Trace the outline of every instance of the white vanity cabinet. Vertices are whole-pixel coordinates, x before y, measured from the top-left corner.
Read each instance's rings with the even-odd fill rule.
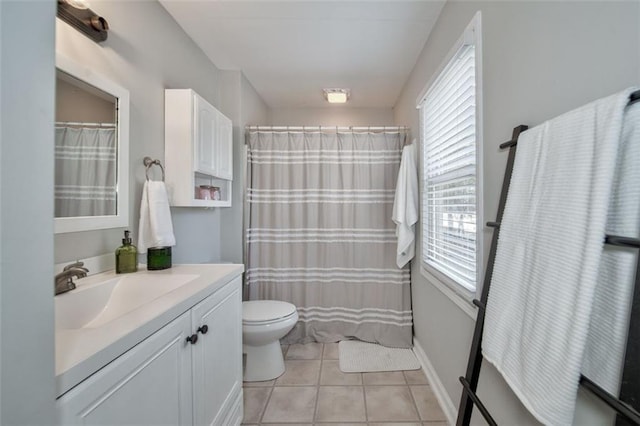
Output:
[[[126,352],[66,393],[58,399],[58,423],[62,425],[225,425],[240,425],[243,413],[242,378],[241,279],[237,277]]]
[[[169,193],[169,200],[172,206],[185,207],[227,207],[231,205],[231,188],[233,175],[232,140],[233,122],[191,89],[165,89],[165,156],[166,182]],[[220,200],[209,199],[200,192],[200,185],[220,187]]]
[[[94,374],[64,395],[58,401],[59,425],[122,425],[126,424],[147,425],[174,424],[185,425],[192,424],[191,391],[192,358],[185,340],[191,333],[191,321],[188,311],[145,340]]]
[[[192,308],[192,330],[200,330],[198,341],[192,347],[194,415],[194,425],[231,425],[239,423],[242,414],[237,411],[242,405],[242,313],[241,286],[240,282],[231,289],[216,293]],[[202,327],[207,327],[205,334]]]

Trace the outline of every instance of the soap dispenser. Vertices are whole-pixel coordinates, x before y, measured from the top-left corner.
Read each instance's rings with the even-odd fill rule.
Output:
[[[115,253],[116,257],[116,273],[128,273],[137,271],[137,265],[138,261],[137,256],[137,248],[132,243],[132,241],[129,235],[130,233],[128,230],[124,230],[124,238],[122,241],[123,245],[118,248]]]

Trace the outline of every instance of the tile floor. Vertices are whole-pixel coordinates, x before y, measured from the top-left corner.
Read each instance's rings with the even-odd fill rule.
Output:
[[[282,376],[272,381],[244,383],[244,425],[286,425],[309,426],[313,425],[354,426],[446,426],[446,419],[424,375],[422,370],[398,372],[370,373],[343,373],[339,370],[338,344],[309,343],[311,344],[283,346],[286,370]]]

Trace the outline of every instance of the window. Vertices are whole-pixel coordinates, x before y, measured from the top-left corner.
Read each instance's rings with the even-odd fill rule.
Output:
[[[475,292],[480,272],[479,261],[481,262],[480,220],[481,180],[481,156],[478,102],[479,97],[477,43],[475,39],[479,20],[477,15],[455,47],[442,69],[419,102],[421,119],[422,169],[422,260],[424,268],[438,276],[457,290],[461,290],[459,286],[471,293]]]

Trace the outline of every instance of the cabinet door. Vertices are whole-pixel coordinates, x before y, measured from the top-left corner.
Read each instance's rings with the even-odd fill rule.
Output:
[[[194,123],[195,128],[194,131],[194,157],[195,171],[203,174],[215,176],[218,174],[217,166],[218,162],[216,149],[217,129],[217,110],[202,98],[194,93],[194,114],[195,118]]]
[[[217,172],[218,172],[217,176],[223,179],[232,180],[233,176],[233,132],[232,121],[219,112],[217,116],[218,120],[218,129],[216,145],[218,154]]]
[[[192,423],[191,366],[191,352],[188,344],[185,340],[190,331],[190,314],[187,312],[107,365],[89,378],[62,396],[57,401],[58,424],[67,425],[188,425]]]
[[[242,318],[241,283],[240,278],[236,278],[224,287],[195,306],[192,310],[193,331],[205,325],[209,328],[205,334],[199,333],[199,338],[196,344],[192,346],[193,368],[194,420],[195,425],[222,425],[227,426],[241,423],[242,413]]]

